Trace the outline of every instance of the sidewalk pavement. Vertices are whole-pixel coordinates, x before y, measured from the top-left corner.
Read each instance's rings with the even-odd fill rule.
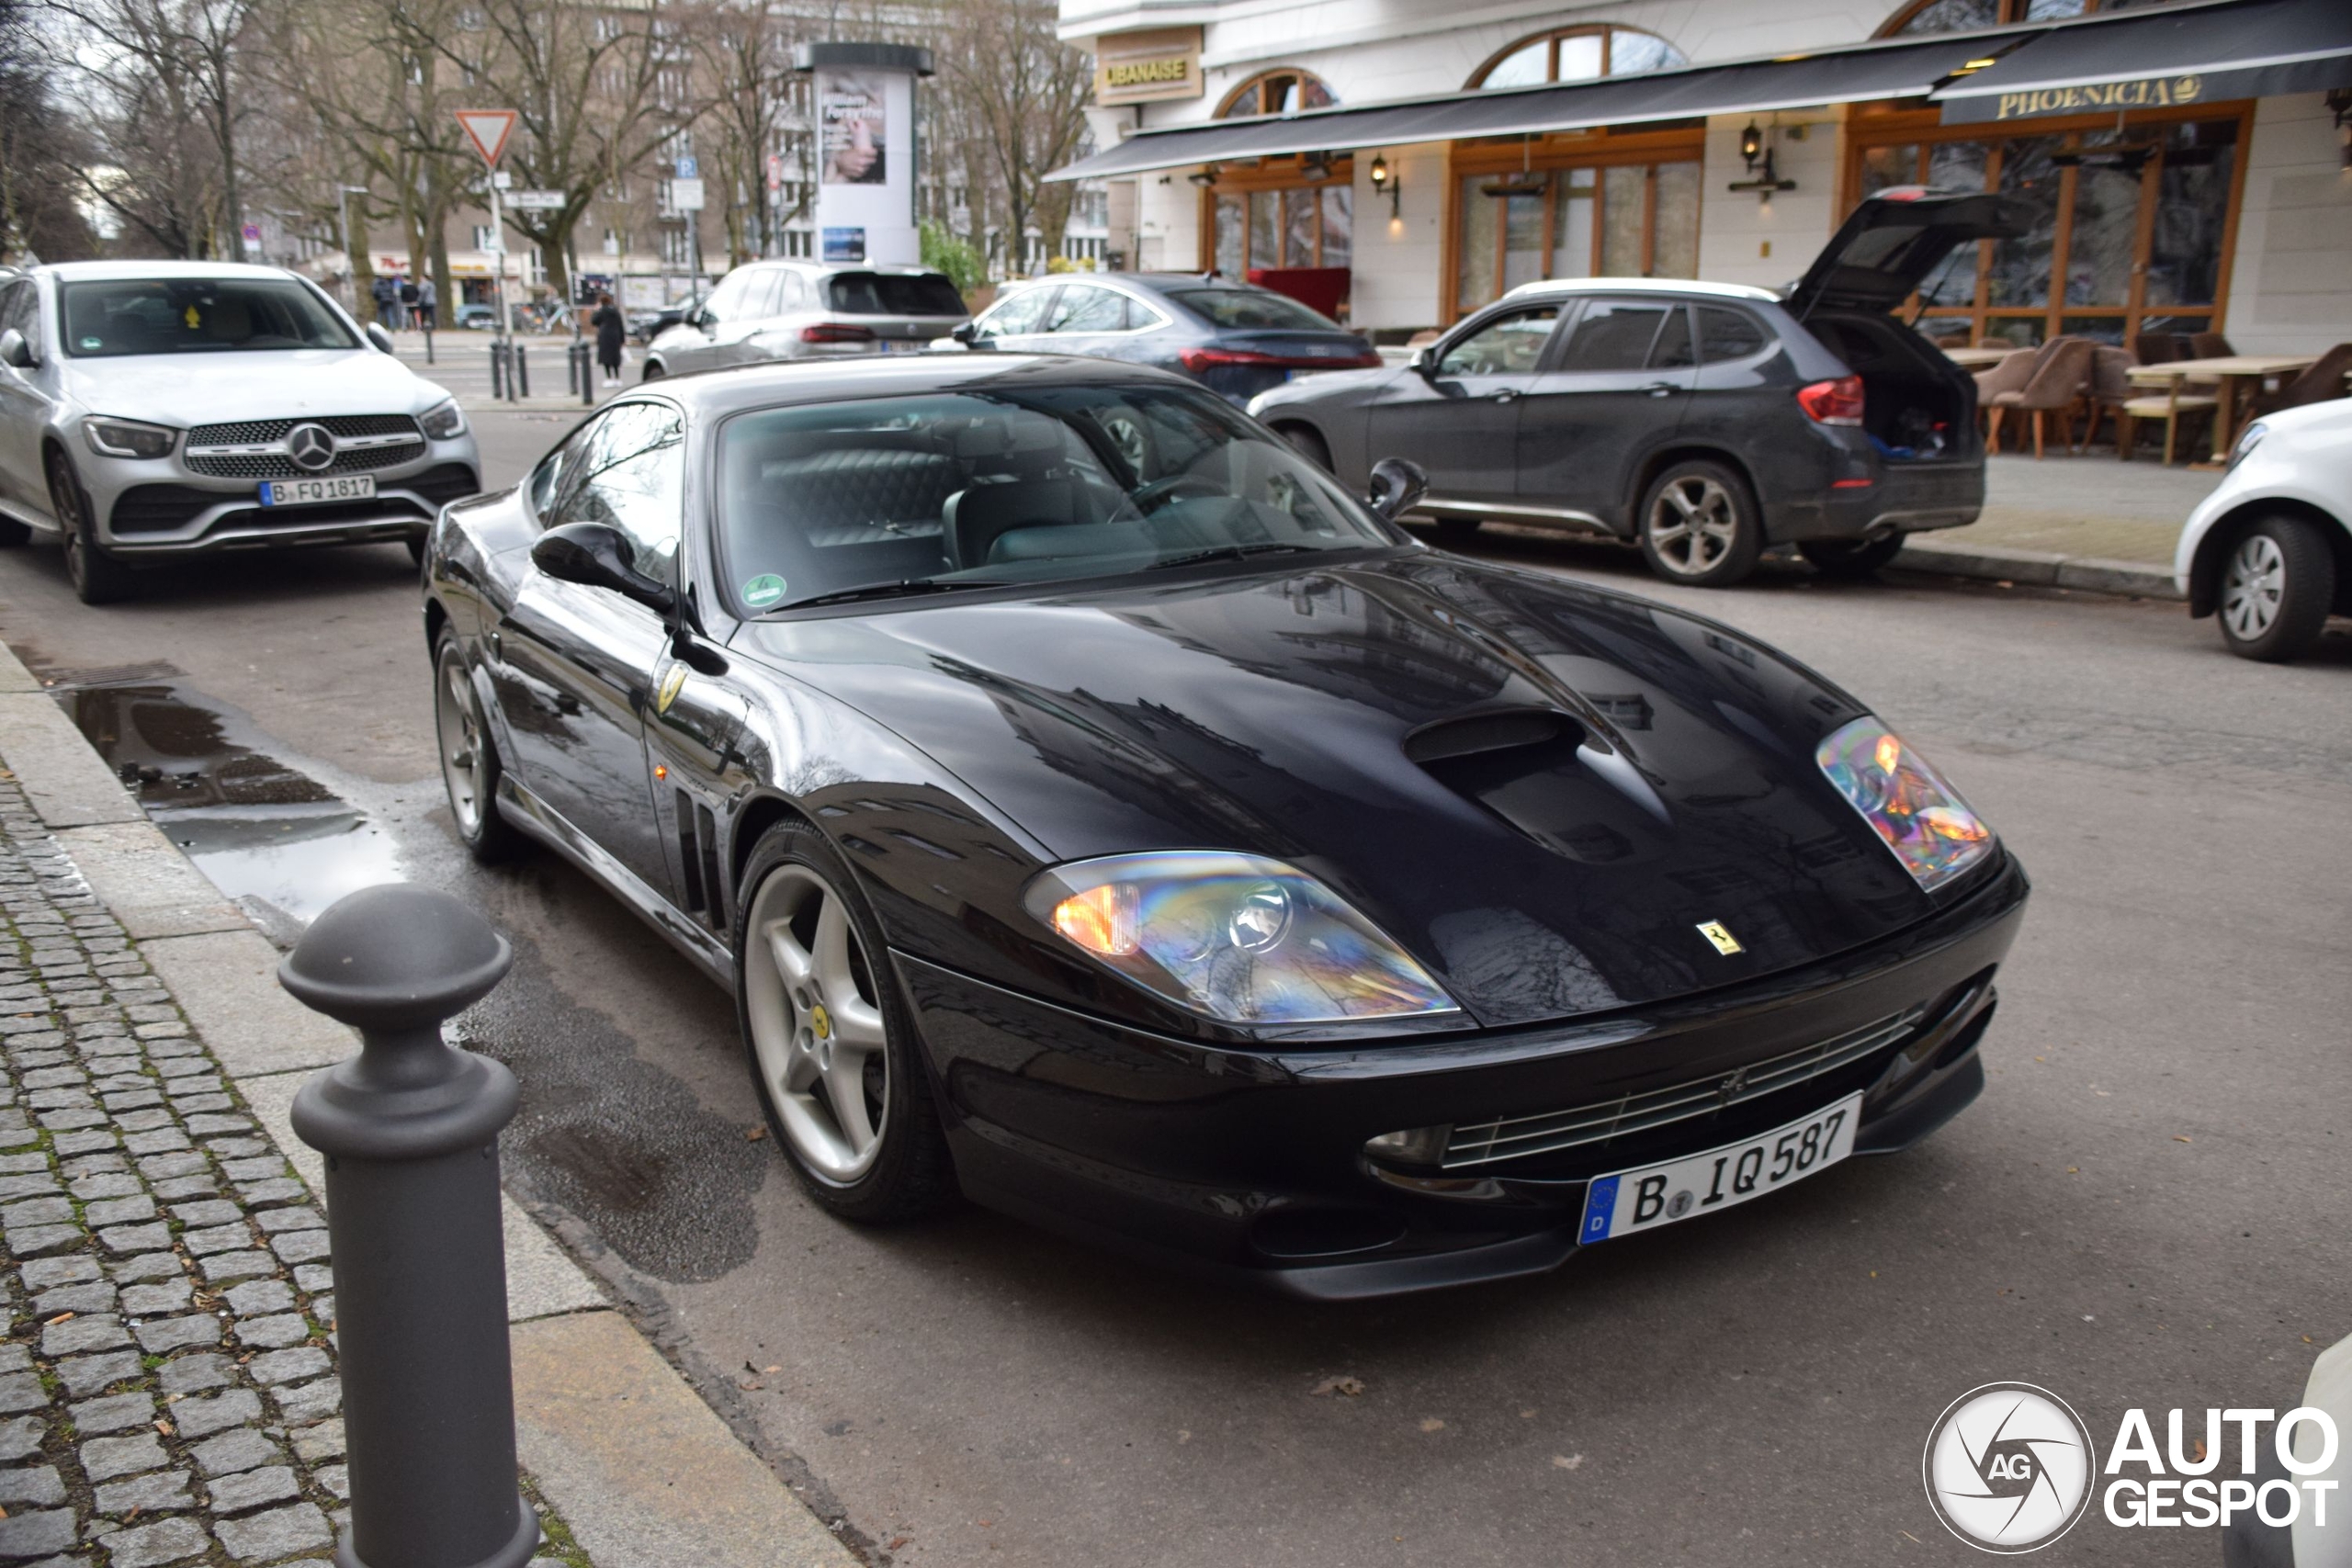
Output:
[[[0,1562],[95,1568],[94,1546],[110,1568],[326,1561],[348,1494],[333,1342],[334,1303],[319,1156],[293,1137],[287,1119],[295,1092],[311,1073],[356,1051],[351,1033],[298,1005],[275,984],[277,952],[152,824],[34,678],[0,648],[0,1298],[9,1315],[0,1351]],[[733,1433],[511,1198],[505,1211],[518,1446],[549,1540],[535,1568],[853,1568],[848,1551]]]
[[[398,357],[417,374],[448,389],[469,412],[494,410],[584,412],[590,407],[568,380],[567,353],[574,340],[568,334],[519,333],[514,341],[523,352],[530,397],[492,400],[491,345],[495,340],[489,332],[453,330],[433,333],[433,362],[427,363],[424,334],[412,331],[393,333]],[[635,385],[642,365],[642,348],[631,343],[621,385],[606,388],[592,365],[594,396],[598,403]]]
[[[2218,471],[2164,467],[2152,457],[2125,464],[2105,451],[2044,459],[2006,455],[1987,458],[1987,503],[1978,522],[1965,527],[1920,535],[1909,540],[1895,564],[1905,569],[2170,599],[2180,597],[2171,574],[2175,546],[2188,513],[2221,482]]]

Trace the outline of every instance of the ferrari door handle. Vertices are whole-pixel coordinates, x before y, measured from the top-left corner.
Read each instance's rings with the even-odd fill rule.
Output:
[[[1521,394],[1518,390],[1506,389],[1492,394],[1491,400],[1498,404],[1507,404],[1517,400]]]
[[[1645,385],[1636,390],[1654,398],[1664,397],[1669,395],[1678,389],[1673,384],[1660,381]]]

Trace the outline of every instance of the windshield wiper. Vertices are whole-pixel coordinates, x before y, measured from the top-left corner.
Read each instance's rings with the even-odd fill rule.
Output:
[[[1003,581],[995,580],[973,580],[950,581],[929,578],[917,578],[870,583],[831,592],[791,603],[778,608],[791,609],[859,601],[1001,586]]]
[[[1253,543],[1238,543],[1213,547],[1161,560],[1141,569],[1145,570],[1163,570],[1198,563],[1227,559],[1238,559],[1262,554],[1316,553],[1322,547],[1293,543],[1269,541]]]

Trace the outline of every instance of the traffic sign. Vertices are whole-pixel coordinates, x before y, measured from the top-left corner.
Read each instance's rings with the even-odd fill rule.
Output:
[[[682,180],[693,179],[698,177],[698,164],[696,159],[691,156],[680,156],[675,163],[675,177]]]
[[[487,166],[495,167],[519,118],[517,111],[507,109],[458,109],[454,112],[462,130]]]
[[[670,208],[676,212],[699,211],[706,203],[704,182],[698,178],[686,177],[673,180],[670,189]]]
[[[243,225],[242,231],[243,248],[248,253],[258,253],[262,248],[262,231],[258,224],[249,222]]]
[[[508,190],[505,194],[505,200],[508,206],[518,210],[559,210],[566,205],[567,196],[565,192],[553,190]]]
[[[766,186],[772,192],[780,190],[783,182],[784,164],[781,154],[771,152],[767,157],[765,163]]]

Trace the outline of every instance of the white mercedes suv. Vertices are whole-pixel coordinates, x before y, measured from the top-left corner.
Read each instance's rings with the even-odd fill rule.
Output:
[[[361,329],[312,282],[278,269],[242,265],[141,261],[51,265],[0,282],[0,544],[22,544],[37,532],[60,536],[70,577],[85,603],[106,603],[130,591],[133,564],[225,548],[404,540],[416,551],[441,505],[479,491],[480,458],[467,420],[448,393],[403,367],[380,328]]]

